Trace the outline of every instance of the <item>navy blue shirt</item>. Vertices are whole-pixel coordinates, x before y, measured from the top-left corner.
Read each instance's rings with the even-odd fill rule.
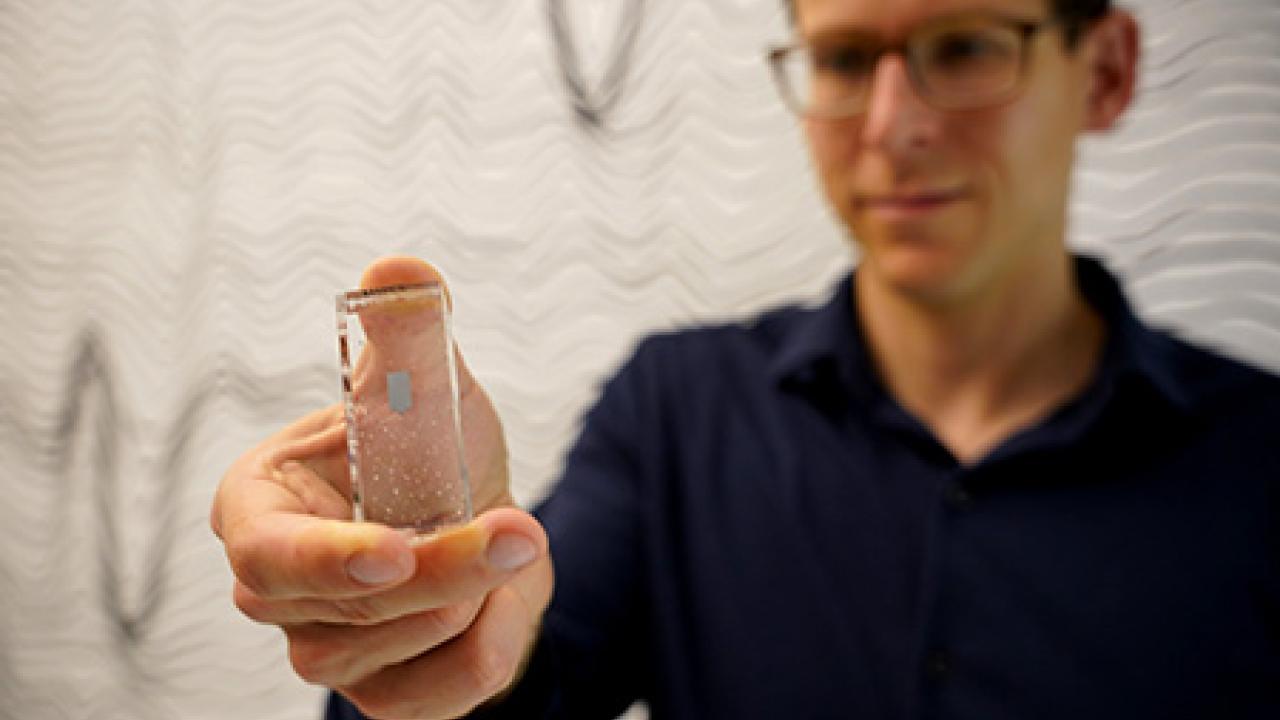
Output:
[[[860,336],[850,278],[819,309],[780,309],[748,323],[663,334],[644,341],[591,409],[561,481],[536,513],[549,533],[558,582],[529,671],[504,703],[475,714],[485,718],[613,718],[637,698],[648,702],[654,720],[858,718],[905,720],[919,718],[1280,718],[1280,380],[1145,327],[1135,318],[1113,278],[1096,261],[1077,260],[1077,283],[1109,328],[1099,367],[1086,390],[1035,426],[1012,436],[978,462],[964,466],[884,390]],[[334,695],[329,720],[360,717]]]

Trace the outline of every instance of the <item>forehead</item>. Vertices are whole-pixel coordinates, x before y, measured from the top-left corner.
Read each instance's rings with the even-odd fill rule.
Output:
[[[797,30],[806,35],[836,27],[856,27],[892,36],[930,19],[959,13],[986,12],[1022,17],[1034,18],[1047,13],[1050,0],[792,0],[797,14]]]

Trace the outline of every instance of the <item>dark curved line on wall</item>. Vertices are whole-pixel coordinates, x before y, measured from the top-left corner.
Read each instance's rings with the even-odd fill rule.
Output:
[[[119,452],[135,434],[120,402],[105,340],[96,327],[84,330],[76,341],[55,420],[43,449],[44,465],[54,486],[54,510],[48,528],[55,553],[69,553],[89,529],[72,527],[69,511],[78,486],[71,472],[80,441],[87,440],[88,467],[92,482],[91,505],[96,521],[92,534],[99,573],[98,604],[112,630],[112,648],[137,678],[153,675],[132,653],[149,637],[169,594],[169,568],[178,535],[179,504],[189,483],[187,463],[193,439],[211,403],[222,398],[259,412],[274,409],[273,416],[337,374],[335,369],[308,365],[277,377],[258,375],[222,357],[214,370],[191,386],[169,431],[161,462],[152,507],[144,509],[121,507]],[[128,602],[123,571],[124,548],[120,536],[121,524],[128,515],[155,519],[141,567],[141,590],[135,603]],[[36,436],[17,413],[0,409],[0,427],[13,430],[12,438],[28,447],[40,447],[30,441]],[[71,565],[64,555],[45,565],[52,575]],[[0,657],[4,657],[7,645],[0,638]],[[0,675],[0,695],[5,684]]]
[[[122,414],[103,339],[94,327],[84,331],[77,341],[49,451],[50,469],[57,485],[56,506],[61,514],[53,528],[61,537],[71,537],[73,532],[67,512],[74,493],[71,467],[76,451],[76,440],[87,432],[90,439],[89,466],[94,474],[91,505],[97,522],[94,533],[99,579],[99,603],[112,629],[118,651],[138,644],[146,635],[166,593],[165,569],[175,537],[174,520],[184,478],[180,473],[168,475],[172,484],[156,495],[152,516],[159,520],[148,547],[143,574],[143,593],[136,607],[128,607],[121,571],[123,554],[120,539],[120,521],[124,513],[120,503],[119,450],[133,433]],[[93,401],[92,416],[86,419],[88,401]]]
[[[564,0],[547,0],[547,14],[550,34],[560,75],[579,123],[593,129],[599,129],[604,126],[607,116],[623,94],[633,58],[635,44],[643,21],[645,0],[622,0],[627,4],[622,12],[619,26],[603,73],[597,87],[589,87],[582,72],[581,61]]]

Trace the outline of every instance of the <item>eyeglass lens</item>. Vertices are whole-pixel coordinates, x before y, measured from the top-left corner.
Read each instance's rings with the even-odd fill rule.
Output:
[[[979,106],[998,101],[1017,86],[1021,71],[1026,36],[1017,26],[987,18],[956,18],[922,28],[908,36],[903,46],[912,77],[921,95],[940,107],[956,109]],[[781,62],[782,80],[793,104],[803,112],[819,114],[855,113],[863,110],[879,58],[891,48],[875,38],[861,33],[821,39],[792,49]]]

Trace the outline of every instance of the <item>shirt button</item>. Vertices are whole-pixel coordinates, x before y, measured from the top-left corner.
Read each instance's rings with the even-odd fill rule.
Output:
[[[929,677],[934,680],[940,680],[946,677],[951,671],[951,663],[949,655],[944,651],[940,650],[936,650],[929,655],[926,664],[926,670]]]
[[[957,483],[951,483],[946,486],[944,490],[944,498],[948,505],[954,508],[961,509],[970,507],[973,503],[973,496],[961,485]]]

